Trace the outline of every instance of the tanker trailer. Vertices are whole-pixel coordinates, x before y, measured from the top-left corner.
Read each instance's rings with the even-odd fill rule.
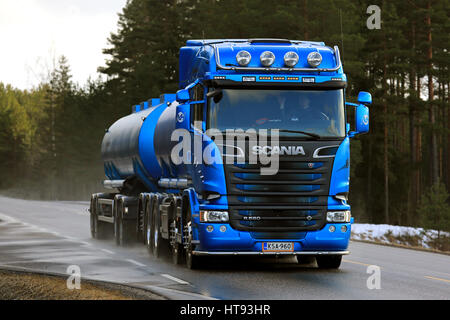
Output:
[[[91,235],[98,239],[113,237],[117,245],[125,245],[132,241],[142,242],[155,257],[169,253],[176,265],[185,261],[189,268],[199,268],[209,256],[269,255],[294,255],[300,263],[305,256],[316,258],[319,268],[339,268],[343,255],[349,254],[348,246],[353,219],[348,201],[350,164],[350,139],[369,130],[369,105],[372,99],[368,92],[360,92],[357,104],[344,101],[347,83],[337,47],[331,48],[323,43],[280,39],[236,39],[232,40],[190,40],[180,51],[180,90],[175,94],[166,94],[134,106],[131,114],[117,121],[106,131],[102,144],[102,154],[106,179],[102,184],[113,192],[91,195]],[[355,123],[352,131],[347,121],[347,107],[354,108]]]

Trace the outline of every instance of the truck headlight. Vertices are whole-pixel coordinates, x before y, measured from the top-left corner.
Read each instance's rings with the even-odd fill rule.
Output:
[[[341,223],[346,223],[350,222],[351,218],[351,211],[330,211],[332,212],[327,212],[327,220],[328,222]]]
[[[229,216],[227,211],[200,211],[200,221],[203,222],[216,222],[220,223],[223,222],[228,222],[229,220]]]

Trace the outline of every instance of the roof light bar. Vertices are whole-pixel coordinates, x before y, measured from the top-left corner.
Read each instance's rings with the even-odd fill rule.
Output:
[[[339,50],[337,46],[334,47],[334,51],[336,59],[336,67],[332,68],[286,68],[288,67],[280,68],[253,67],[224,66],[220,63],[220,59],[217,45],[212,44],[208,44],[214,48],[215,53],[215,57],[217,69],[225,70],[240,71],[269,71],[276,72],[274,71],[301,72],[335,72],[339,70],[342,66],[342,62],[341,62]]]

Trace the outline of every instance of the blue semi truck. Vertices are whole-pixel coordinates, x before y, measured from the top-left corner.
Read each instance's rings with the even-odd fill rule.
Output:
[[[200,268],[210,256],[261,255],[294,255],[300,263],[303,256],[315,257],[319,268],[339,268],[343,256],[349,253],[348,248],[352,219],[348,201],[350,166],[350,138],[369,132],[369,109],[371,94],[360,91],[357,104],[344,101],[347,79],[344,73],[338,47],[331,48],[320,42],[273,39],[231,39],[227,40],[189,40],[180,51],[179,82],[180,90],[175,94],[165,94],[132,107],[132,113],[116,122],[107,130],[102,143],[102,155],[106,177],[103,185],[112,192],[91,195],[91,236],[98,239],[113,237],[118,245],[125,245],[131,241],[143,241],[152,255],[170,254],[175,264],[186,263],[189,268]],[[351,127],[347,121],[349,108],[354,109],[355,124]]]

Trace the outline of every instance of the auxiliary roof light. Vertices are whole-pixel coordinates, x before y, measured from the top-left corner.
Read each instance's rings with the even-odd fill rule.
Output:
[[[320,53],[318,52],[312,52],[308,55],[307,59],[308,63],[311,67],[317,67],[321,64],[322,60],[322,57]]]
[[[284,57],[284,61],[286,66],[291,68],[295,66],[298,62],[299,61],[299,57],[297,53],[292,51],[288,52],[287,52]]]
[[[266,67],[270,67],[274,62],[275,60],[275,56],[272,52],[268,51],[266,51],[262,53],[260,57],[261,63],[262,65]]]
[[[240,51],[239,51],[236,56],[236,59],[239,65],[243,67],[247,66],[250,62],[252,57],[251,58],[251,54],[247,51],[244,50]]]

